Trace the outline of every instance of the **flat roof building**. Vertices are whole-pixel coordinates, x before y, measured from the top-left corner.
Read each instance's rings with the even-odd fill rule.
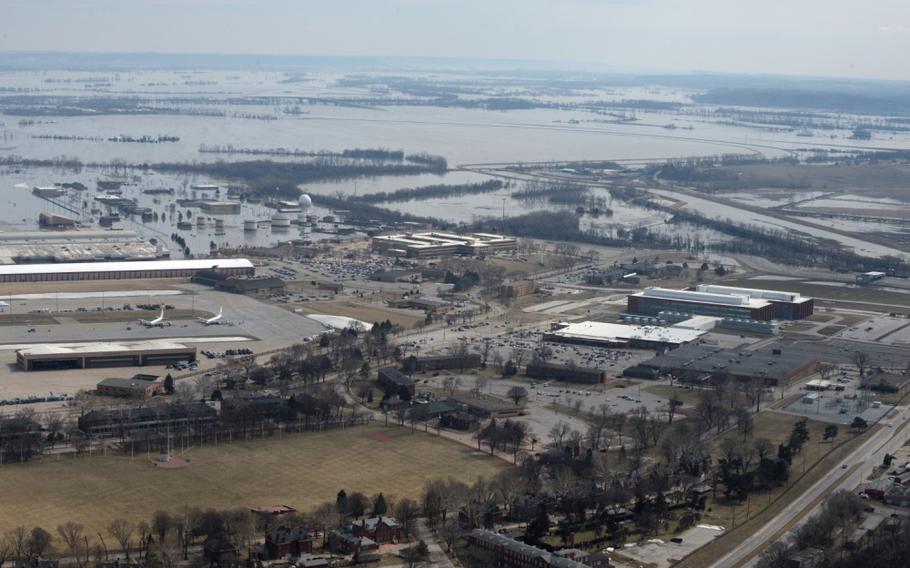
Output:
[[[0,232],[0,264],[72,263],[77,262],[154,260],[168,257],[170,253],[166,248],[152,244],[132,231],[80,230],[59,230],[57,231],[26,231]],[[63,217],[49,215],[46,222],[59,226],[54,219]]]
[[[163,391],[164,382],[163,378],[157,375],[137,374],[130,378],[108,378],[104,379],[97,384],[96,391],[99,395],[130,398],[149,398]]]
[[[500,250],[510,250],[515,248],[517,243],[514,238],[488,233],[475,233],[468,235],[462,235],[440,232],[427,232],[377,236],[372,238],[372,251],[392,256],[421,257],[452,255],[477,255]]]
[[[248,259],[200,259],[193,260],[140,261],[128,262],[87,262],[52,264],[32,264],[0,266],[0,283],[17,282],[65,281],[78,280],[104,280],[190,277],[202,270],[214,270],[234,276],[245,275],[252,276],[256,270]]]
[[[799,293],[779,291],[705,284],[696,286],[696,291],[709,293],[741,296],[768,301],[774,306],[774,319],[783,320],[797,320],[809,317],[814,313],[814,299],[801,297]]]
[[[414,396],[415,392],[415,384],[412,379],[397,369],[392,367],[383,367],[378,370],[378,381],[382,386],[390,391],[394,391],[404,398],[405,394],[410,397]]]
[[[786,384],[809,375],[814,371],[818,363],[817,358],[806,354],[795,348],[791,349],[772,346],[755,350],[711,348],[697,345],[687,345],[642,362],[640,366],[654,369],[660,373],[670,374],[682,380],[695,382],[705,380],[729,378],[735,380],[747,380],[760,379],[771,385]]]
[[[98,342],[67,344],[42,344],[17,350],[16,355],[18,365],[25,371],[42,370],[161,365],[171,364],[182,361],[196,361],[196,347],[161,339],[155,340],[124,342]]]
[[[717,317],[727,317],[765,321],[773,320],[775,316],[775,306],[767,300],[750,296],[700,291],[680,290],[650,287],[641,292],[628,296],[627,311],[633,314],[656,316],[663,311],[670,311]]]
[[[694,341],[706,333],[704,330],[646,325],[629,325],[591,321],[585,321],[566,325],[559,329],[554,330],[544,335],[544,341],[580,344],[598,346],[625,346],[643,348],[677,347]]]
[[[239,214],[241,211],[241,204],[236,201],[202,201],[200,204],[200,209],[205,212],[214,215],[224,215]]]
[[[192,282],[210,286],[216,289],[233,293],[255,295],[273,294],[283,292],[287,284],[281,279],[276,277],[254,278],[241,278],[230,275],[220,269],[214,270],[200,270],[193,275]]]

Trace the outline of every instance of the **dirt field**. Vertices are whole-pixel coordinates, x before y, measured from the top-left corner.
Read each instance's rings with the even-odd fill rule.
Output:
[[[165,470],[154,467],[145,454],[133,457],[49,458],[39,463],[1,465],[0,472],[4,483],[0,484],[0,533],[19,525],[40,525],[53,532],[57,524],[74,519],[86,525],[87,535],[102,531],[110,520],[120,516],[134,521],[149,520],[156,509],[175,511],[185,505],[202,507],[229,508],[284,504],[303,510],[333,499],[338,491],[384,492],[388,496],[418,498],[426,480],[453,476],[467,483],[508,466],[499,460],[456,443],[405,428],[385,428],[378,424],[348,430],[197,448],[179,456],[190,461],[188,468]]]

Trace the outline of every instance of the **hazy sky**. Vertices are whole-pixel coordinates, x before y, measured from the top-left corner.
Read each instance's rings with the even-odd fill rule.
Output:
[[[583,61],[619,71],[706,71],[795,74],[910,79],[910,0],[338,0],[0,0],[0,51],[25,50],[128,52],[173,52],[338,55],[389,55]]]

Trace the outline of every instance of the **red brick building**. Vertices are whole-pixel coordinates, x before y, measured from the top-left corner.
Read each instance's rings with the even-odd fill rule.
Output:
[[[315,538],[315,534],[311,531],[303,529],[290,529],[286,527],[280,527],[268,533],[267,532],[264,547],[265,555],[272,560],[281,558],[285,556],[290,556],[295,557],[312,552]]]
[[[394,517],[384,516],[366,518],[350,523],[344,528],[349,532],[356,537],[366,537],[380,544],[396,543],[400,541],[402,531],[400,523]]]

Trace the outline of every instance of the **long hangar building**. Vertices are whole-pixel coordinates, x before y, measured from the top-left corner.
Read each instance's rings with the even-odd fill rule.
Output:
[[[634,314],[659,316],[661,312],[679,312],[698,315],[756,320],[761,321],[802,319],[811,316],[814,310],[814,300],[810,298],[803,298],[797,293],[730,287],[714,285],[700,285],[694,290],[679,290],[660,288],[647,288],[641,292],[628,296],[627,312]]]
[[[145,279],[157,278],[181,278],[194,276],[198,271],[213,270],[233,276],[252,276],[256,272],[253,265],[248,259],[200,259],[196,260],[131,261],[123,262],[91,262],[5,265],[0,267],[0,283],[93,280]]]

